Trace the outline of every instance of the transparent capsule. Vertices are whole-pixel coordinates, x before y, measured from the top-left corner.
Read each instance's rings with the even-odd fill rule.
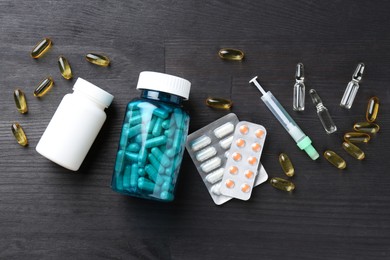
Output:
[[[206,105],[213,108],[219,109],[223,109],[227,110],[231,108],[233,103],[232,102],[232,101],[227,99],[217,98],[210,97],[206,99]]]
[[[240,50],[236,49],[228,48],[223,48],[219,50],[218,54],[221,59],[230,60],[240,61],[241,60],[244,58],[244,52]]]
[[[342,169],[346,168],[346,164],[345,160],[340,157],[339,155],[334,152],[330,150],[326,150],[324,153],[324,157],[332,164],[336,167],[340,169]]]
[[[374,134],[378,132],[380,128],[378,124],[367,122],[357,122],[359,123],[355,123],[353,127],[355,131],[359,132],[368,133]]]
[[[34,91],[34,96],[37,97],[41,97],[45,95],[52,87],[54,84],[54,82],[52,78],[50,77],[43,79],[38,85]]]
[[[359,63],[357,66],[355,71],[352,77],[352,79],[348,84],[341,101],[340,106],[344,108],[349,109],[351,108],[357,93],[359,86],[360,81],[361,81],[365,66],[364,63]]]
[[[279,162],[284,172],[288,177],[292,177],[294,175],[295,171],[293,165],[291,161],[287,155],[288,154],[282,153],[279,156]]]
[[[92,53],[88,53],[86,56],[86,60],[91,63],[99,66],[106,67],[110,65],[110,59],[108,57],[101,54]]]
[[[28,112],[28,108],[25,95],[23,91],[19,89],[16,89],[14,92],[14,98],[16,106],[18,110],[21,114],[27,113]]]
[[[293,110],[296,111],[303,111],[305,108],[305,94],[304,73],[304,67],[302,63],[298,63],[296,69],[296,73],[295,78],[296,82],[293,89]]]
[[[13,123],[11,127],[13,135],[14,135],[18,143],[22,146],[27,146],[28,144],[28,140],[22,128],[19,124],[20,123]]]
[[[73,76],[72,72],[71,67],[67,59],[63,56],[59,56],[58,62],[60,71],[63,78],[64,78],[68,80],[72,78]]]
[[[368,134],[359,132],[349,132],[344,135],[344,140],[348,142],[357,143],[365,143],[369,142],[370,138],[370,136]]]
[[[35,59],[37,59],[41,57],[44,54],[50,49],[52,45],[52,41],[48,38],[44,38],[44,39],[37,43],[37,44],[33,49],[31,52],[31,57]]]
[[[270,181],[271,185],[276,188],[283,191],[287,191],[289,192],[294,190],[295,189],[295,185],[292,182],[282,178],[276,177],[272,177]]]
[[[359,160],[363,160],[365,158],[365,154],[360,148],[353,144],[349,142],[343,142],[342,146],[345,151],[353,157]]]
[[[378,97],[374,96],[369,99],[366,114],[366,119],[367,121],[372,123],[373,122],[376,120],[379,108],[379,101]]]
[[[321,123],[327,134],[335,133],[334,132],[338,130],[334,122],[329,113],[328,109],[324,106],[322,101],[317,92],[313,89],[312,88],[309,92],[311,96],[313,102],[316,107],[316,111]]]

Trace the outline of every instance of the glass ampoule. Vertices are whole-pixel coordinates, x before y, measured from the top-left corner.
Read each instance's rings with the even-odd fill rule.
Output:
[[[296,111],[303,111],[305,107],[305,94],[304,73],[304,67],[302,63],[298,63],[296,67],[296,73],[295,78],[296,82],[294,86],[293,97],[293,110]]]
[[[337,128],[330,115],[328,110],[323,104],[322,100],[314,89],[311,89],[309,92],[313,102],[316,107],[316,111],[319,118],[326,132],[329,134],[333,133],[333,132],[337,131]]]
[[[348,84],[341,101],[340,106],[344,108],[349,109],[351,108],[357,93],[359,86],[360,81],[361,81],[365,66],[364,63],[359,63],[357,66],[355,71],[352,77],[352,79]]]

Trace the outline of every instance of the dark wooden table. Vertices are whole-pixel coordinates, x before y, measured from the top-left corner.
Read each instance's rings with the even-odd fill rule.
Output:
[[[389,151],[390,60],[389,1],[383,1],[73,1],[0,1],[0,86],[2,93],[0,99],[0,259],[390,259],[390,174]],[[175,201],[169,204],[137,199],[116,194],[109,188],[122,121],[127,102],[140,94],[135,88],[139,72],[146,70],[164,72],[184,77],[192,82],[191,99],[186,105],[191,114],[190,133],[229,113],[205,107],[204,100],[209,96],[230,98],[235,103],[232,111],[241,119],[264,125],[269,132],[261,161],[271,177],[284,175],[278,163],[278,154],[285,151],[295,164],[296,176],[292,179],[298,188],[291,194],[274,189],[268,182],[255,189],[249,202],[233,200],[221,206],[214,205],[189,155],[185,153]],[[60,76],[56,60],[62,54],[70,60],[76,78],[81,77],[116,95],[113,104],[107,111],[108,119],[78,173],[70,172],[40,156],[34,148],[63,96],[70,92],[75,80],[67,81]],[[310,136],[319,152],[330,149],[340,154],[347,162],[347,168],[341,172],[321,157],[313,162],[300,150],[263,104],[257,90],[247,82],[255,75],[259,75],[262,85],[273,93],[306,133]],[[351,130],[355,122],[364,121],[367,102],[371,96],[378,96],[381,102],[378,120],[381,130],[369,143],[360,146],[366,153],[365,161],[357,161],[341,149],[343,133]],[[320,124],[313,104],[307,94],[305,112],[297,113],[292,110],[292,95],[295,67],[299,61],[305,65],[306,87],[317,89],[339,129],[335,134],[327,135]],[[366,65],[363,81],[351,110],[340,109],[339,103],[357,63],[363,61]],[[218,58],[217,53],[222,46],[243,49],[247,55],[243,62],[226,62]],[[55,44],[42,59],[33,60],[28,53],[42,37],[50,37]],[[107,69],[85,62],[84,55],[90,51],[107,53],[113,64]],[[53,89],[41,99],[34,98],[32,93],[37,83],[49,74],[56,80]],[[27,93],[29,113],[21,116],[16,109],[12,95],[14,88],[20,88]],[[19,146],[12,135],[10,126],[17,120],[24,128],[31,144],[26,148]]]

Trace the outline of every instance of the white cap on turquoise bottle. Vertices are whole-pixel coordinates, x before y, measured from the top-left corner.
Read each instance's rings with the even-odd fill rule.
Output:
[[[191,84],[188,80],[175,76],[163,73],[148,71],[144,71],[140,73],[137,86],[137,89],[153,90],[156,91],[163,92],[175,95],[182,97],[186,100],[188,100],[190,92]]]

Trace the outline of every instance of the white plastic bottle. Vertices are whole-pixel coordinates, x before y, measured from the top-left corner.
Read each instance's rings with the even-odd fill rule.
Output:
[[[110,94],[91,83],[79,77],[73,87],[74,92],[70,94],[65,95],[36,147],[36,151],[50,160],[72,171],[77,171],[81,165],[88,152],[106,119],[106,115],[104,109],[109,107],[114,97]]]

